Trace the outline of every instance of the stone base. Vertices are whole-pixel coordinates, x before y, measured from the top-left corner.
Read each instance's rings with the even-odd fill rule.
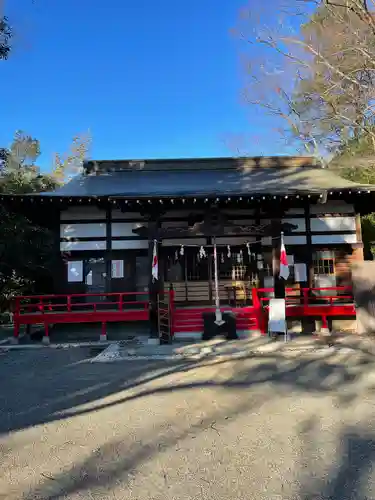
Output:
[[[43,336],[42,340],[42,344],[45,345],[50,345],[50,338],[47,336]]]
[[[12,337],[10,340],[10,344],[14,345],[18,345],[19,343],[19,338],[17,337]]]
[[[105,334],[101,334],[99,340],[101,342],[106,342],[107,340],[107,335]]]
[[[318,335],[323,336],[330,336],[331,334],[329,329],[327,328],[321,328],[319,332],[318,331]]]

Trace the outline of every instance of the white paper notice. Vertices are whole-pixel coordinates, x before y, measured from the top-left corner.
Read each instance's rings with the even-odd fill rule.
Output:
[[[112,263],[112,278],[123,278],[124,276],[124,261],[122,260],[113,260]]]
[[[298,263],[294,264],[294,270],[295,282],[307,282],[307,268],[306,264],[302,263]]]
[[[93,275],[92,270],[90,271],[89,272],[86,277],[86,284],[88,285],[92,285],[92,277]]]
[[[72,261],[68,262],[68,282],[82,282],[83,280],[83,261]]]
[[[285,309],[286,305],[285,303],[285,299],[270,299],[269,304],[269,332],[281,332],[286,333],[286,323],[285,319],[286,315]]]
[[[289,266],[295,265],[294,264],[294,255],[287,255],[287,261]]]
[[[263,268],[263,261],[259,260],[257,262],[257,268],[258,270],[262,270]]]

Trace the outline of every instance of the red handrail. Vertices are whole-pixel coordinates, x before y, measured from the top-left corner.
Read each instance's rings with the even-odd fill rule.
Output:
[[[147,310],[149,307],[149,297],[145,300],[126,300],[126,297],[143,296],[148,295],[148,293],[135,291],[136,292],[120,292],[77,294],[54,294],[29,296],[18,296],[14,298],[15,306],[15,316],[27,314],[34,314],[38,312],[42,314],[49,312],[61,313],[66,312],[73,312],[79,308],[83,309],[92,308],[96,312],[105,306],[113,308],[117,311],[122,312],[126,311],[126,306],[135,305],[140,306]],[[118,300],[100,300],[97,302],[74,302],[74,299],[83,298],[94,298],[115,298]],[[173,315],[174,303],[174,291],[165,291],[160,293],[170,294],[170,300],[171,312]],[[52,302],[54,300],[60,300],[56,303]]]

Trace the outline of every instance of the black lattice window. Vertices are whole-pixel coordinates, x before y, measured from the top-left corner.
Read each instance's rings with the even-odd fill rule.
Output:
[[[335,255],[333,251],[318,251],[313,254],[313,266],[315,275],[335,275]]]

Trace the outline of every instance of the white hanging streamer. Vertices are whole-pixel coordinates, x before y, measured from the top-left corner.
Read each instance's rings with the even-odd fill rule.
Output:
[[[261,243],[261,240],[257,241],[253,241],[252,243],[247,242],[246,245],[247,252],[250,260],[258,260],[258,257],[256,253],[251,252],[251,248],[253,244]],[[207,257],[207,253],[202,245],[199,250],[198,257],[201,258]],[[239,263],[242,262],[243,264],[243,250],[241,249],[237,255],[236,258]],[[227,245],[227,258],[231,258],[232,254],[230,245]],[[182,257],[184,254],[184,249],[185,245],[181,245],[179,253]],[[221,253],[220,258],[221,262],[224,263],[224,253]],[[175,256],[176,260],[178,260],[178,252],[176,249]],[[273,240],[281,238],[278,236],[270,238]],[[190,246],[196,246],[194,245],[187,245]]]
[[[237,263],[240,264],[241,262],[241,256],[239,252],[237,255]]]
[[[178,253],[176,249],[175,254],[175,261],[179,260],[178,259]]]

